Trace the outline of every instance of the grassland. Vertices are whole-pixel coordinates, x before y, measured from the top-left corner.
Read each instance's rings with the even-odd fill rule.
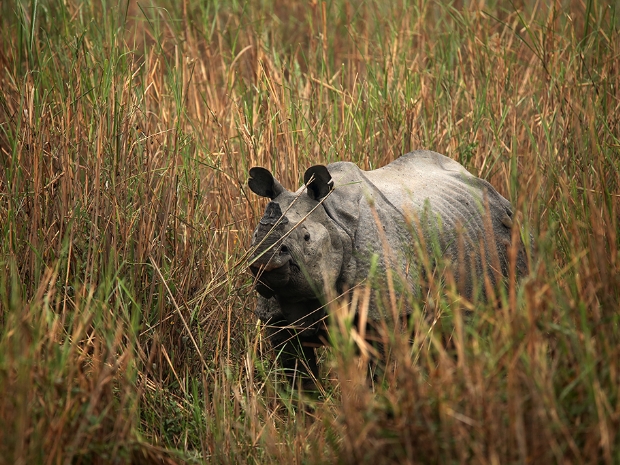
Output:
[[[620,463],[620,232],[620,14],[614,4],[597,0],[541,2],[498,1],[474,2],[313,0],[112,2],[31,0],[0,2],[0,464],[115,463]],[[464,324],[461,315],[468,305],[449,292],[420,303],[420,310],[440,318],[412,320],[413,346],[394,336],[395,369],[387,371],[385,382],[370,392],[343,317],[336,326],[346,327],[334,350],[321,350],[325,390],[312,409],[302,407],[284,387],[253,314],[255,299],[245,257],[252,229],[265,204],[245,187],[250,166],[269,166],[289,189],[298,186],[306,166],[348,159],[369,170],[419,147],[443,152],[490,182],[517,207],[522,228],[536,239],[530,276],[501,296],[503,307],[476,304],[473,320]]]

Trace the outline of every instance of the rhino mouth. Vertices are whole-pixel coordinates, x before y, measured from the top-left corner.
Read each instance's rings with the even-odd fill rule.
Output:
[[[263,297],[268,298],[273,297],[281,289],[288,285],[291,279],[291,274],[300,271],[300,267],[291,259],[290,259],[279,267],[271,268],[264,266],[250,266],[252,272],[256,278],[255,288]]]

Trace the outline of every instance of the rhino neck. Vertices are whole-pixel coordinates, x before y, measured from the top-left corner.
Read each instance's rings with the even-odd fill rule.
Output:
[[[356,274],[356,261],[353,256],[353,251],[357,226],[356,222],[350,222],[349,227],[345,228],[337,214],[333,214],[328,207],[328,205],[324,205],[326,213],[333,222],[334,234],[337,234],[340,240],[342,248],[342,263],[336,284],[336,290],[339,294],[345,292],[355,284]]]
[[[325,328],[326,324],[326,314],[324,306],[319,299],[314,299],[298,301],[288,301],[285,297],[279,296],[277,298],[281,313],[284,317],[287,324],[296,329],[299,336],[308,337],[317,334],[320,330]]]

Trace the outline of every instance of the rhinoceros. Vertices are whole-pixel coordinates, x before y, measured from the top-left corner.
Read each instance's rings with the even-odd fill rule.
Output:
[[[256,314],[268,327],[268,334],[292,383],[299,377],[305,389],[311,389],[318,373],[314,349],[326,340],[324,323],[329,296],[346,294],[372,277],[385,284],[388,269],[394,271],[390,276],[399,283],[396,288],[422,298],[421,284],[438,257],[448,260],[460,293],[467,298],[485,298],[484,278],[494,284],[509,276],[508,248],[511,244],[513,219],[511,204],[486,181],[472,175],[459,163],[437,152],[419,150],[401,156],[380,169],[365,171],[348,161],[310,167],[304,174],[304,185],[295,192],[285,189],[266,168],[255,167],[250,170],[249,186],[253,193],[271,199],[253,234],[250,268],[256,278],[255,287],[259,294]],[[377,299],[371,299],[366,319],[372,323],[387,318]],[[516,260],[517,275],[527,272],[526,254],[520,242]],[[411,306],[404,305],[401,311],[405,314],[411,312]]]

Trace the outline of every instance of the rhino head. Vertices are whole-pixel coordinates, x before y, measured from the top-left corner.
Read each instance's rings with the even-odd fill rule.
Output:
[[[248,184],[253,193],[271,199],[252,236],[253,253],[250,259],[250,269],[256,278],[256,289],[263,297],[276,299],[288,324],[296,327],[308,335],[318,330],[318,323],[324,316],[323,306],[329,289],[336,289],[347,250],[351,249],[350,240],[344,231],[330,218],[322,204],[333,188],[333,182],[330,174],[325,166],[319,165],[308,169],[304,176],[305,187],[294,193],[284,188],[267,169],[256,167],[251,169]]]

